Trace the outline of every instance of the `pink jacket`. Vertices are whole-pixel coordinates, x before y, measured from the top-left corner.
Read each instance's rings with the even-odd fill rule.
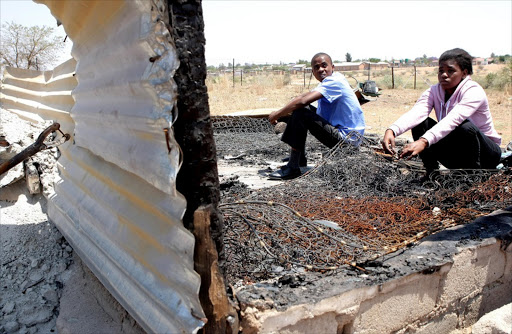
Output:
[[[470,76],[467,76],[457,87],[453,94],[445,104],[445,90],[438,84],[432,86],[424,92],[410,111],[403,115],[393,124],[389,128],[393,130],[396,137],[411,129],[426,119],[434,108],[438,123],[423,135],[430,145],[434,144],[444,137],[448,134],[465,120],[468,119],[481,130],[480,131],[497,144],[501,145],[501,139],[494,127],[487,98],[484,89],[477,83],[471,80]]]

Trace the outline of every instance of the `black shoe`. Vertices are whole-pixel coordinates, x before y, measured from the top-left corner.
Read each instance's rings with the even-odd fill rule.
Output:
[[[299,163],[299,167],[306,167],[307,165],[307,158],[305,156],[301,156],[300,159]],[[283,162],[288,162],[290,158],[288,157],[286,157],[281,160]],[[287,165],[285,165],[280,168],[282,168]]]
[[[280,169],[276,171],[269,174],[269,179],[272,180],[287,180],[296,178],[302,175],[300,168],[292,168],[286,165],[287,166],[284,166]]]

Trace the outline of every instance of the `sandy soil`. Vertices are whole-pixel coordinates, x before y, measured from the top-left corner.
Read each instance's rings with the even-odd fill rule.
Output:
[[[287,85],[284,76],[267,75],[259,77],[247,77],[243,85],[233,85],[229,76],[207,79],[210,111],[212,115],[221,115],[246,110],[267,108],[271,110],[276,110],[283,106],[292,98],[316,86],[317,82],[314,78],[310,82],[307,78],[305,88],[303,79],[300,75],[291,76]],[[382,135],[390,124],[404,113],[410,110],[427,86],[423,80],[424,79],[435,83],[434,67],[419,68],[418,84],[417,89],[408,88],[386,89],[381,87],[380,96],[373,101],[362,105],[367,125],[367,132]],[[502,137],[502,147],[506,147],[508,143],[512,141],[512,97],[511,92],[492,90],[486,90],[496,129]],[[484,76],[488,73],[500,71],[503,65],[490,65],[485,67],[475,69],[475,76]],[[359,73],[359,80],[364,80],[363,74]],[[378,83],[381,76],[374,78]],[[403,71],[411,71],[411,69],[399,69]],[[411,137],[409,132],[403,136]],[[349,78],[351,84],[356,82]]]

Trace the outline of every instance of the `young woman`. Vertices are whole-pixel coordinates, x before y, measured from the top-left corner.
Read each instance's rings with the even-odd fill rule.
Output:
[[[434,170],[439,168],[439,163],[450,169],[491,169],[496,167],[499,163],[501,155],[501,138],[495,130],[485,92],[479,84],[471,80],[472,68],[472,57],[464,50],[457,48],[443,52],[439,60],[438,84],[432,86],[423,93],[412,109],[402,116],[386,130],[382,144],[385,151],[395,155],[395,137],[411,130],[415,142],[405,145],[399,158],[410,158],[419,154],[427,171],[427,177]],[[428,117],[433,108],[438,122]]]

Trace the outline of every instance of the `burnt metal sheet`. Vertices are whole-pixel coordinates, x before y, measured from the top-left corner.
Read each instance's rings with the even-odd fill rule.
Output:
[[[42,1],[62,24],[73,43],[72,54],[77,63],[74,69],[76,84],[69,89],[72,97],[70,107],[61,113],[70,119],[74,141],[61,150],[61,157],[58,162],[60,177],[55,186],[55,193],[49,197],[48,214],[91,270],[146,331],[161,333],[193,333],[203,327],[205,320],[198,296],[200,277],[193,269],[194,237],[183,227],[182,219],[186,206],[185,198],[175,189],[175,179],[181,163],[180,150],[173,136],[172,124],[175,120],[176,86],[172,78],[179,64],[167,23],[166,1]],[[55,119],[53,114],[41,113],[41,109],[32,105],[37,98],[26,93],[22,75],[13,75],[10,82],[13,109],[18,109],[20,114],[37,115],[32,118]],[[48,88],[48,97],[54,91]]]

